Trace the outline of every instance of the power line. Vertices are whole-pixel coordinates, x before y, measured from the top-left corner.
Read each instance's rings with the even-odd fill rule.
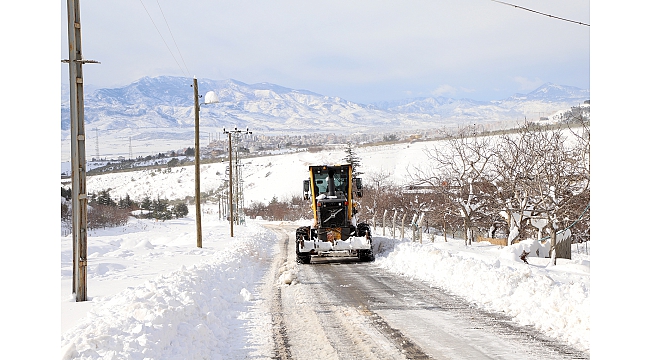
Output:
[[[176,42],[172,32],[167,21],[163,11],[160,5],[158,0],[156,0],[161,13],[166,24],[169,32],[175,45],[179,55],[188,74],[190,73],[188,68],[185,62],[181,52]]]
[[[492,1],[517,8],[518,8],[535,13],[553,18],[561,20],[579,24],[580,25],[591,26],[588,24],[584,23],[567,19],[548,14],[537,11],[512,4],[496,0],[490,0]]]
[[[185,76],[189,77],[189,73],[186,73],[180,65],[177,60],[158,28],[143,2],[140,0],[141,3],[146,12],[160,36],[168,50],[174,59],[174,60]]]

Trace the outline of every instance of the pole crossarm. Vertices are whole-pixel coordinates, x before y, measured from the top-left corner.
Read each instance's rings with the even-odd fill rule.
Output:
[[[101,64],[101,62],[94,60],[72,60],[72,62],[77,63],[85,64],[88,63],[97,64]],[[70,60],[68,59],[64,59],[60,61],[63,63],[70,63]]]

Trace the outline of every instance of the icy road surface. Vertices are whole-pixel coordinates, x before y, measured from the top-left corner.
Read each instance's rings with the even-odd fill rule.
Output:
[[[281,250],[270,271],[277,281],[268,282],[262,292],[273,322],[273,358],[280,359],[514,359],[588,359],[589,355],[546,337],[533,329],[516,325],[503,315],[483,311],[439,289],[389,273],[371,263],[361,263],[351,259],[312,259],[312,264],[304,265],[295,263],[294,227],[269,225],[269,228],[277,232],[281,240]]]

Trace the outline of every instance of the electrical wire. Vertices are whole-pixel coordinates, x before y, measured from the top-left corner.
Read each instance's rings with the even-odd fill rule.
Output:
[[[548,14],[537,11],[512,4],[496,0],[491,0],[491,1],[511,6],[535,13],[553,18],[578,24],[580,25],[591,26],[588,24],[584,23],[563,18]]]
[[[156,25],[154,21],[143,2],[140,0],[141,3],[146,12],[164,43],[170,53],[174,59],[174,60],[180,69],[186,77],[190,77],[188,72],[185,71],[180,65],[174,54],[170,48]]]
[[[185,62],[181,52],[176,42],[172,32],[167,21],[163,11],[160,5],[158,0],[156,0],[159,8],[167,27],[170,34],[175,45],[182,62],[185,67],[186,70],[188,75],[190,72]]]

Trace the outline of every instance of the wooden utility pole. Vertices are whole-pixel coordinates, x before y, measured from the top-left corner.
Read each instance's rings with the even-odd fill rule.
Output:
[[[199,138],[199,113],[200,109],[197,80],[195,76],[193,80],[194,95],[195,131],[195,200],[196,216],[197,238],[197,247],[202,249],[202,238],[201,215],[201,210],[200,206],[201,202],[200,197],[200,161]]]
[[[69,59],[61,61],[69,64],[70,88],[71,136],[72,198],[72,224],[73,246],[73,277],[72,290],[78,302],[87,300],[87,206],[86,173],[84,114],[82,64],[87,63],[99,63],[96,61],[84,60],[81,51],[81,32],[79,6],[79,0],[67,0],[68,20]]]

